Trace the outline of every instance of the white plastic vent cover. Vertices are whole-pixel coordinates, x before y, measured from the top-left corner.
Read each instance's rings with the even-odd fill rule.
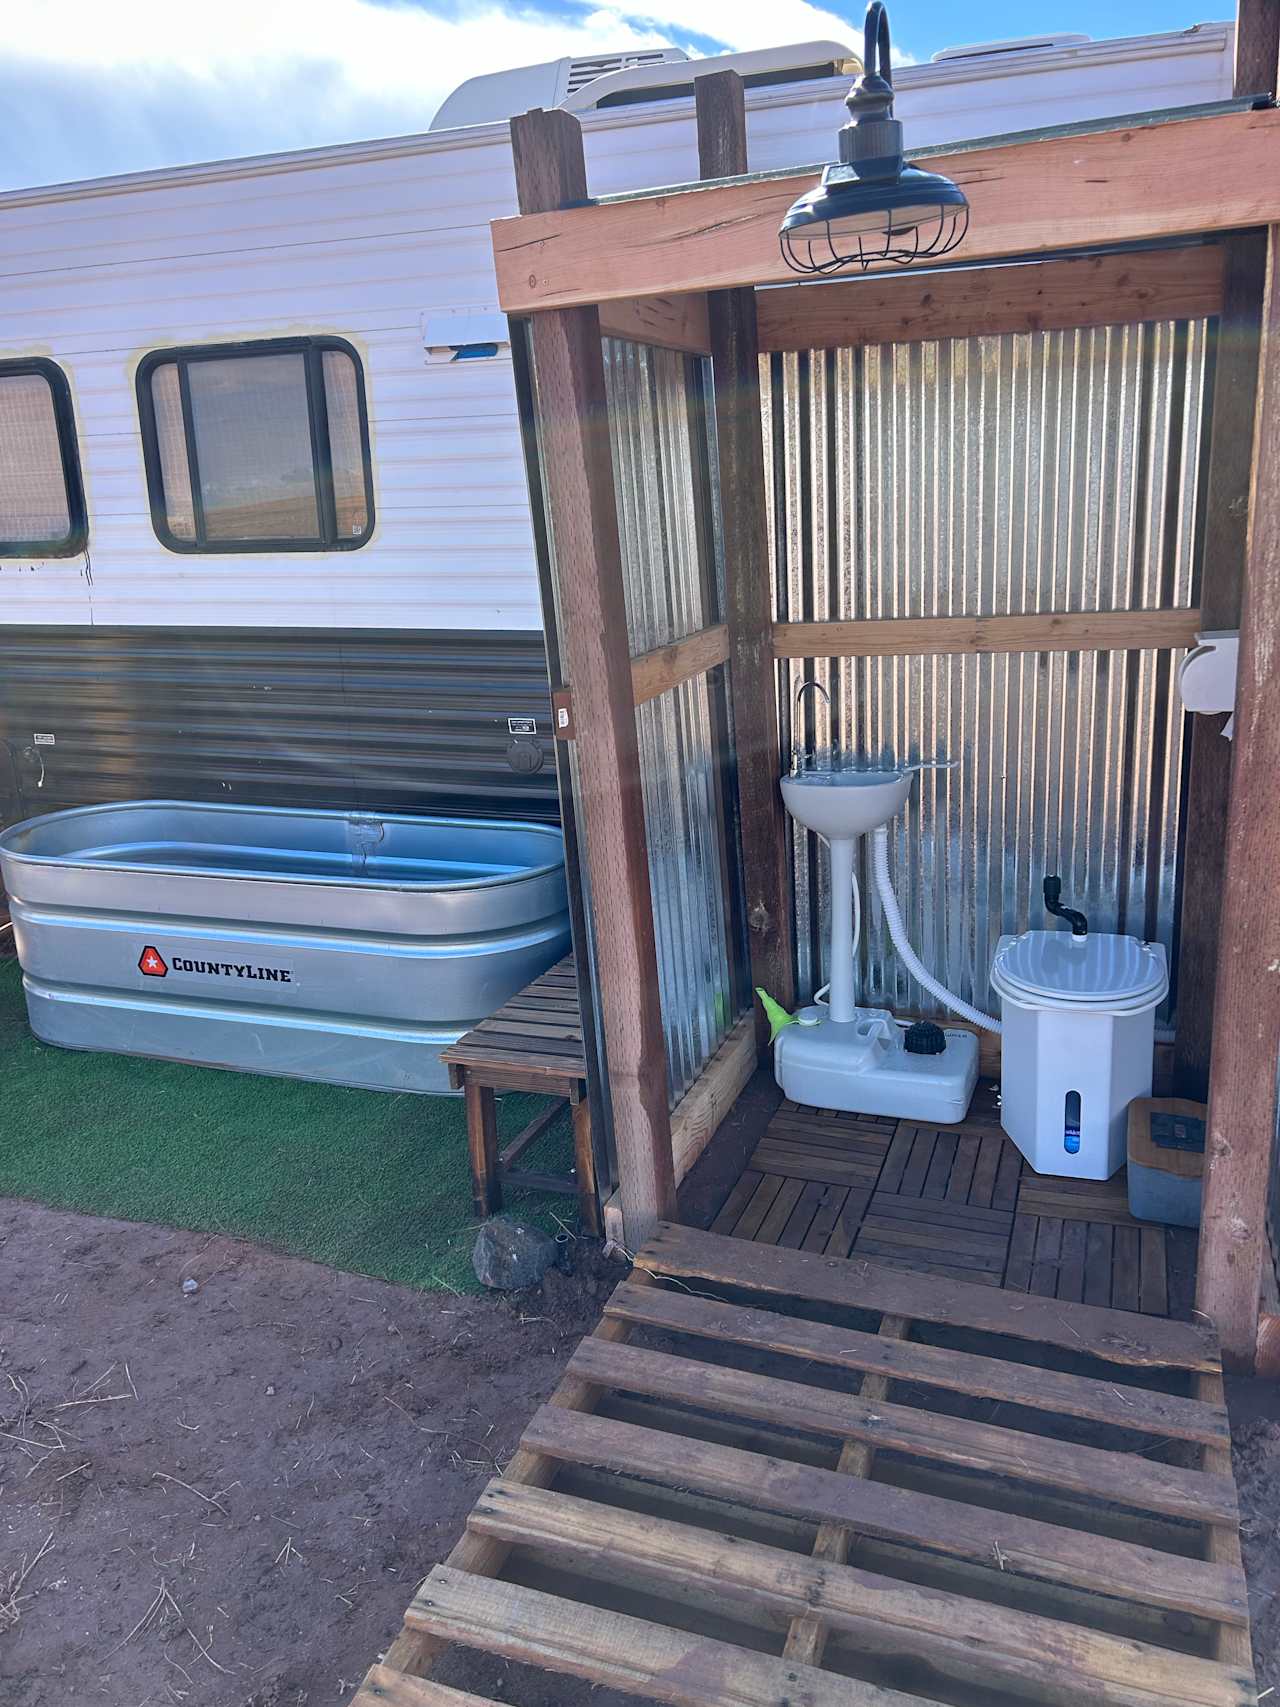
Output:
[[[685,61],[688,55],[679,49],[657,49],[648,51],[611,54],[572,59],[569,67],[566,94],[573,94],[601,76],[635,67]]]

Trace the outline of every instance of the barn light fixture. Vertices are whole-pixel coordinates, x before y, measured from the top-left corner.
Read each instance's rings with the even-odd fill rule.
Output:
[[[864,68],[846,99],[851,121],[839,132],[839,162],[825,168],[819,185],[792,204],[780,228],[781,251],[788,266],[800,273],[820,275],[887,262],[904,265],[940,257],[956,247],[968,227],[968,203],[961,189],[949,179],[904,164],[901,123],[892,117],[893,96],[888,15],[882,0],[872,0],[865,17]]]

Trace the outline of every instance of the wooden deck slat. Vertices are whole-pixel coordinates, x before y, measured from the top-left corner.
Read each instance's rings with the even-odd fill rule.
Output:
[[[984,1207],[991,1207],[1001,1152],[1005,1140],[997,1134],[990,1133],[981,1137],[969,1198],[971,1203]]]
[[[918,1197],[923,1194],[922,1189],[939,1138],[936,1128],[917,1127],[908,1160],[902,1176],[900,1191],[903,1196]]]
[[[857,1197],[853,1188],[829,1184],[823,1187],[824,1195],[802,1243],[802,1249],[812,1252],[823,1253],[849,1199],[853,1196],[856,1209]]]
[[[754,1170],[747,1170],[740,1176],[711,1225],[711,1232],[730,1234],[754,1193],[761,1179],[760,1173]]]
[[[886,1246],[868,1255],[867,1260],[892,1271],[902,1271],[934,1276],[974,1286],[1002,1287],[1002,1277],[1000,1271],[961,1267],[946,1261],[944,1253],[939,1253],[938,1260],[928,1260],[909,1255],[902,1249],[895,1255],[890,1255]]]
[[[471,1070],[476,1084],[488,1083],[498,1088],[522,1075],[568,1082],[586,1080],[586,1065],[576,973],[571,955],[534,981],[441,1052],[441,1059],[452,1067]]]
[[[885,1240],[947,1253],[963,1252],[995,1260],[997,1266],[1002,1267],[1007,1245],[1007,1230],[990,1231],[949,1224],[921,1224],[915,1220],[886,1213],[873,1197],[864,1218],[863,1231],[875,1229],[874,1236]]]
[[[656,1285],[635,1286],[629,1280],[617,1287],[606,1305],[606,1315],[636,1325],[739,1345],[759,1347],[832,1367],[865,1372],[1155,1435],[1221,1446],[1230,1440],[1226,1409],[1181,1396],[908,1341],[887,1342],[874,1333],[814,1322],[756,1307],[731,1304]]]
[[[791,1214],[777,1240],[780,1245],[795,1249],[802,1249],[809,1229],[826,1195],[835,1188],[822,1182],[812,1181],[806,1183]]]
[[[1144,1313],[1162,1316],[1166,1314],[1168,1306],[1166,1264],[1166,1247],[1162,1229],[1143,1225],[1139,1233],[1140,1250],[1139,1257],[1140,1307]]]
[[[786,1177],[759,1226],[754,1238],[769,1244],[776,1244],[793,1211],[804,1188],[803,1180],[795,1177]]]
[[[1111,1304],[1112,1250],[1112,1228],[1108,1223],[1088,1222],[1087,1229],[1083,1301],[1088,1304],[1106,1306]]]
[[[914,1130],[903,1122],[898,1128],[889,1144],[879,1182],[879,1191],[898,1193],[914,1140]]]
[[[966,1205],[974,1173],[980,1140],[976,1134],[965,1132],[958,1138],[956,1154],[946,1192],[948,1203]]]
[[[736,1240],[752,1240],[770,1207],[785,1183],[782,1175],[764,1174],[734,1227],[732,1236]]]
[[[1112,1305],[1114,1309],[1137,1312],[1140,1307],[1140,1229],[1136,1224],[1131,1226],[1115,1226],[1113,1236]]]
[[[431,1680],[412,1676],[386,1665],[376,1665],[371,1667],[351,1703],[351,1707],[502,1707],[493,1698],[451,1688]]]
[[[1064,1221],[1062,1234],[1057,1296],[1064,1301],[1083,1302],[1084,1270],[1087,1242],[1087,1224],[1080,1221]]]
[[[604,1387],[718,1411],[780,1427],[827,1434],[1012,1479],[1030,1481],[1161,1514],[1209,1522],[1236,1522],[1238,1514],[1231,1478],[953,1416],[935,1416],[928,1410],[855,1396],[630,1345],[603,1342],[587,1336],[569,1364],[570,1372]]]
[[[1007,1239],[1014,1218],[1011,1212],[984,1208],[951,1202],[908,1198],[878,1190],[874,1195],[872,1207],[877,1215],[897,1218],[907,1222],[947,1228],[955,1227],[981,1232],[995,1232]]]
[[[1232,1566],[1184,1558],[1139,1545],[885,1484],[847,1478],[838,1473],[683,1437],[676,1441],[660,1431],[543,1406],[534,1416],[524,1437],[528,1445],[549,1457],[647,1476],[732,1499],[748,1488],[754,1504],[956,1556],[1003,1571],[1080,1586],[1099,1593],[1247,1626],[1248,1606],[1243,1573]]]
[[[966,1287],[939,1288],[921,1275],[918,1285],[900,1271],[887,1272],[869,1261],[815,1263],[807,1255],[754,1244],[748,1253],[742,1244],[664,1222],[638,1257],[640,1265],[661,1272],[847,1307],[887,1311],[917,1320],[1036,1340],[1117,1363],[1139,1365],[1165,1364],[1193,1371],[1215,1371],[1220,1367],[1214,1338],[1208,1326],[1151,1318],[1133,1321],[1113,1311],[1079,1305],[1065,1318],[1058,1303]]]
[[[1063,1223],[1059,1218],[1042,1215],[1039,1219],[1028,1289],[1032,1294],[1052,1299],[1057,1293]]]
[[[906,1647],[941,1667],[953,1662],[961,1645],[996,1679],[1047,1689],[1055,1680],[1093,1700],[1158,1707],[1175,1702],[1210,1707],[1241,1707],[1251,1699],[1249,1677],[1230,1666],[1131,1640],[1122,1640],[1062,1622],[894,1579],[850,1565],[807,1559],[755,1541],[734,1541],[683,1522],[548,1491],[513,1487],[495,1478],[478,1501],[469,1523],[478,1532],[540,1549],[586,1575],[612,1581],[619,1572],[633,1573],[676,1597],[712,1583],[732,1606],[743,1602],[750,1613],[813,1615],[856,1638],[866,1634],[869,1620],[901,1631]]]
[[[939,1241],[925,1241],[923,1249],[919,1242],[910,1240],[906,1235],[884,1236],[865,1220],[853,1247],[853,1255],[919,1268],[923,1272],[935,1272],[944,1267],[977,1282],[983,1274],[998,1278],[1004,1270],[1005,1253],[1003,1243],[998,1252],[983,1254],[940,1247]]]
[[[408,1618],[416,1627],[514,1660],[532,1663],[645,1696],[673,1707],[779,1707],[788,1700],[809,1707],[921,1707],[922,1699],[658,1624],[517,1585],[469,1575],[437,1565],[414,1599]]]

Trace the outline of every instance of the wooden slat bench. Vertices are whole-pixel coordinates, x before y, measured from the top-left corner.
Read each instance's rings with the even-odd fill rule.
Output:
[[[585,1051],[574,960],[571,955],[534,981],[440,1054],[449,1069],[451,1085],[464,1091],[475,1214],[485,1218],[501,1209],[503,1179],[532,1190],[578,1195],[583,1226],[594,1236],[601,1228],[586,1078]],[[517,1167],[518,1160],[558,1117],[566,1102],[571,1107],[575,1160],[571,1177]],[[544,1094],[559,1099],[527,1125],[503,1150],[498,1148],[495,1092],[515,1090]]]
[[[424,1678],[452,1643],[679,1707],[903,1707],[915,1703],[1242,1707],[1257,1701],[1218,1348],[1209,1328],[997,1289],[663,1225],[572,1360],[558,1391],[533,1417],[505,1474],[489,1483],[450,1558],[427,1576],[385,1661],[368,1673],[355,1707],[423,1707],[477,1699]]]

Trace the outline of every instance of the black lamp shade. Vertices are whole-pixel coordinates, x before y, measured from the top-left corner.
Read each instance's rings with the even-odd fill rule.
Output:
[[[906,165],[894,179],[865,179],[854,176],[848,166],[828,167],[819,185],[792,204],[780,227],[780,239],[786,263],[795,271],[818,274],[882,263],[903,265],[944,255],[956,247],[967,231],[968,205],[963,193],[951,180]]]

